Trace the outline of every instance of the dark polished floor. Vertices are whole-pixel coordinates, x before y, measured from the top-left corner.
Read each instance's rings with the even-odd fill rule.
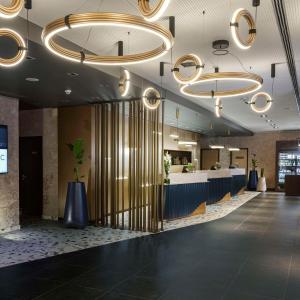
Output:
[[[216,300],[221,299],[236,300],[270,300],[275,299],[300,300],[300,198],[285,197],[281,194],[265,194],[252,200],[228,216],[221,220],[155,235],[104,246],[21,265],[0,269],[0,299],[90,299],[119,300],[149,299],[174,300]]]

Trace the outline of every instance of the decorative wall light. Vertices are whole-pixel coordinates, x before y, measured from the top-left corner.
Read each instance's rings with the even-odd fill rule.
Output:
[[[147,108],[151,110],[154,110],[158,108],[161,102],[161,96],[158,90],[152,87],[148,87],[150,88],[145,89],[143,93],[142,99],[145,106]]]
[[[178,139],[179,137],[179,135],[177,134],[170,134],[169,136],[174,139]]]
[[[178,141],[178,145],[191,145],[189,146],[197,145],[197,142],[193,141]]]
[[[221,114],[220,113],[223,108],[222,105],[221,98],[219,97],[216,98],[215,107],[215,111],[216,117],[220,118]]]
[[[128,70],[123,70],[120,77],[119,84],[119,90],[121,97],[126,97],[128,94],[130,87],[130,74]]]
[[[5,36],[15,41],[18,47],[18,48],[17,52],[15,56],[11,58],[0,58],[0,66],[7,67],[13,67],[17,65],[22,62],[23,59],[25,58],[27,49],[26,46],[24,39],[15,31],[11,29],[5,28],[0,28],[0,37]]]
[[[177,60],[172,71],[173,72],[173,76],[176,81],[181,84],[187,84],[193,82],[198,79],[198,78],[201,74],[204,67],[202,62],[200,58],[196,55],[194,54],[189,54],[181,57]],[[180,73],[180,71],[179,67],[185,64],[189,64],[190,66],[194,66],[196,70],[195,71],[191,76],[187,77],[186,77]]]
[[[0,17],[3,18],[13,18],[17,16],[20,12],[22,9],[24,5],[24,0],[10,0],[11,4],[6,6],[2,5],[0,5]]]
[[[240,72],[217,72],[215,73],[208,73],[201,76],[195,81],[191,83],[183,85],[180,90],[182,94],[192,97],[199,98],[207,98],[216,97],[225,98],[239,96],[244,95],[255,92],[262,87],[263,79],[258,75],[252,73]],[[242,88],[227,90],[221,91],[223,90],[213,91],[202,91],[196,92],[191,90],[190,87],[194,85],[199,85],[208,82],[212,82],[226,81],[240,81],[249,82],[249,86]]]
[[[271,97],[268,93],[262,92],[258,92],[260,93],[255,94],[252,98],[250,102],[250,106],[253,111],[257,113],[264,113],[268,111],[271,107],[273,102]],[[260,96],[264,97],[266,102],[265,106],[261,107],[262,108],[257,107],[256,102],[258,97],[260,97]]]
[[[63,18],[58,19],[48,24],[44,29],[42,33],[42,38],[43,42],[48,49],[55,54],[65,59],[86,64],[105,65],[129,65],[141,63],[156,59],[166,54],[172,47],[174,43],[174,38],[169,30],[157,24],[147,22],[141,17],[131,15],[116,13],[104,12],[106,13],[89,13],[69,15]],[[162,40],[162,44],[156,48],[142,53],[119,56],[106,56],[87,54],[82,51],[75,51],[65,48],[54,41],[54,37],[59,33],[72,29],[84,27],[91,27],[93,26],[109,26],[130,29],[135,29],[150,33],[158,37]]]
[[[149,3],[149,0],[138,0],[138,6],[141,13],[145,19],[146,20],[149,22],[153,22],[158,20],[163,15],[170,3],[170,0],[159,0],[155,7],[153,8],[152,9]]]
[[[256,37],[256,33],[255,22],[249,11],[245,9],[241,8],[237,10],[233,14],[230,25],[231,29],[232,37],[237,46],[242,49],[248,49],[252,46],[254,42]],[[246,41],[242,40],[242,39],[239,32],[239,24],[240,20],[242,17],[245,19],[248,25],[249,30],[248,32],[248,36]]]
[[[230,147],[229,146],[228,151],[232,152],[236,152],[240,151],[240,148]]]
[[[223,149],[226,148],[222,145],[210,145],[209,147],[212,149]]]

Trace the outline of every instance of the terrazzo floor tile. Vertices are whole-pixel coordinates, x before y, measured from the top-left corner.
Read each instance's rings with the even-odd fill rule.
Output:
[[[25,262],[46,258],[61,254],[117,242],[149,235],[152,233],[138,232],[90,226],[83,230],[71,229],[63,227],[63,225],[57,222],[43,221],[35,224],[26,225],[20,230],[0,235],[0,267],[4,267]],[[196,216],[165,222],[164,230],[167,231],[212,221],[222,218],[226,216],[259,194],[255,192],[247,192],[242,195],[234,197],[230,200],[223,203],[211,205],[207,206],[207,212],[203,215]]]

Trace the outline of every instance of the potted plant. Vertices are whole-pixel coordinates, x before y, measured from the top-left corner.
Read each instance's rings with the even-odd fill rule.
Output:
[[[170,184],[169,174],[170,172],[170,168],[172,164],[171,155],[167,152],[164,156],[164,168],[165,174],[164,183],[166,184]]]
[[[257,170],[256,170],[258,166],[258,160],[256,158],[256,154],[252,154],[251,165],[252,163],[252,169],[250,170],[248,183],[247,188],[248,190],[252,191],[256,191],[257,188],[258,178]]]
[[[68,183],[68,188],[65,208],[64,217],[64,223],[67,227],[71,227],[78,228],[82,229],[88,225],[88,216],[87,199],[86,194],[85,183],[80,181],[84,176],[80,174],[80,167],[83,163],[84,159],[84,143],[82,139],[76,139],[73,144],[67,144],[73,156],[75,161],[75,165],[73,170],[74,174],[74,181]]]
[[[261,175],[258,181],[257,187],[257,191],[261,192],[265,192],[267,191],[266,180],[266,179],[264,175],[264,168],[261,168]]]

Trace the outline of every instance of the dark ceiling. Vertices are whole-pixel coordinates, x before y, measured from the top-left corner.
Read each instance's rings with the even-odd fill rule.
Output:
[[[39,108],[51,107],[72,106],[97,103],[104,101],[120,100],[118,90],[118,78],[112,76],[99,70],[84,64],[73,63],[62,59],[52,54],[42,45],[30,40],[28,57],[32,59],[26,59],[16,68],[0,68],[0,94],[10,97],[20,99],[20,110]],[[214,130],[210,131],[209,135],[224,135],[225,131],[230,130],[233,135],[251,135],[252,132],[224,118],[215,120],[214,113],[186,99],[168,91],[167,98],[172,101],[188,108],[198,113],[209,123],[214,119]],[[0,57],[11,57],[16,53],[17,47],[11,40],[1,37],[0,40]],[[135,98],[140,97],[141,91],[137,84],[131,88],[131,96]],[[39,82],[29,82],[25,78],[38,78]],[[136,75],[132,74],[138,79],[137,82],[148,81]],[[66,95],[65,90],[72,90],[71,95]],[[37,31],[42,31],[39,27]],[[150,82],[148,84],[156,85]]]
[[[99,102],[103,100],[106,101],[119,98],[116,92],[118,83],[117,79],[100,71],[83,64],[78,64],[63,60],[51,54],[42,46],[34,42],[30,42],[28,55],[34,59],[26,59],[16,68],[0,68],[0,94],[20,99],[23,103],[22,107],[56,107],[70,105],[79,105],[87,103]],[[9,40],[1,37],[0,57],[8,57],[14,55],[17,46]],[[29,78],[38,78],[40,82],[29,82],[24,79]],[[73,90],[69,96],[64,93],[68,89]]]

